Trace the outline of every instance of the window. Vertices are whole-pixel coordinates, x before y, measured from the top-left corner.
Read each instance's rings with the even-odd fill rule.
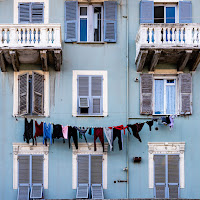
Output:
[[[73,71],[73,106],[72,111],[74,116],[106,116],[107,114],[107,72],[105,71],[80,71],[77,70]]]
[[[18,115],[19,116],[29,115],[34,116],[48,116],[49,111],[48,110],[48,72],[36,71],[22,71],[20,72],[16,72],[14,78],[15,76],[14,87],[14,116]]]
[[[100,4],[78,4],[78,1],[66,1],[65,4],[65,42],[103,42],[101,41],[110,42],[116,42],[117,19],[117,1],[104,1],[104,5]]]

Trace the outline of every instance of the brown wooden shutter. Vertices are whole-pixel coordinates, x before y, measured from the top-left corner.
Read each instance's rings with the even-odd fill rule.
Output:
[[[140,114],[144,114],[149,115],[153,114],[152,104],[152,100],[153,94],[152,95],[153,85],[153,75],[151,74],[141,74],[140,89]]]
[[[184,73],[179,75],[179,83],[180,99],[180,114],[189,115],[193,114],[192,113],[192,75],[189,73]]]
[[[33,113],[40,115],[43,115],[44,113],[44,75],[38,74],[40,73],[33,72],[32,76],[33,84]]]
[[[18,91],[19,95],[18,112],[21,115],[23,115],[28,113],[28,107],[29,91],[29,74],[27,73],[25,74],[19,75],[18,78],[18,84],[19,82],[18,87],[19,88]]]

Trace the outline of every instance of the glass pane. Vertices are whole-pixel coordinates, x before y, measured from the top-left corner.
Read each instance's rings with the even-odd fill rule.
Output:
[[[176,94],[176,90],[175,85],[167,85],[166,88],[166,104],[167,102],[166,109],[166,114],[175,114],[175,104],[176,100],[175,102]]]
[[[166,23],[175,23],[175,7],[166,7]]]
[[[101,11],[101,7],[94,7],[94,25],[93,23],[94,29],[94,41],[101,41],[101,18],[102,16]]]
[[[80,41],[87,41],[87,19],[85,18],[81,18],[80,21]]]
[[[87,15],[87,7],[80,7],[80,15],[83,16]]]
[[[164,23],[164,6],[155,6],[154,9],[154,23]]]
[[[164,80],[155,80],[155,114],[164,114]]]

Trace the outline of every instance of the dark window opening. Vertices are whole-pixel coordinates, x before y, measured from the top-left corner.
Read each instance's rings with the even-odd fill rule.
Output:
[[[33,76],[29,75],[29,92],[28,105],[28,114],[32,114],[32,77]]]
[[[101,15],[102,15],[101,11],[101,7],[94,7],[94,41],[101,41]]]
[[[80,108],[80,114],[88,114],[88,108]]]
[[[164,6],[155,6],[154,9],[154,23],[164,23]]]

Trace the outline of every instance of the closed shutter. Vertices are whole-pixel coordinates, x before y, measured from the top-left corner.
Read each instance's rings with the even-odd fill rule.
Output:
[[[30,22],[35,23],[43,23],[44,21],[44,4],[42,3],[32,3],[31,11],[32,21]]]
[[[88,194],[89,178],[89,155],[79,155],[77,156],[78,170],[78,180],[77,193],[76,198],[88,198]]]
[[[154,23],[154,1],[142,1],[144,0],[140,1],[140,23]]]
[[[172,198],[177,198],[175,199],[179,198],[179,155],[168,155],[168,184],[169,192],[169,196],[170,200]]]
[[[189,115],[193,114],[192,113],[192,75],[189,73],[184,73],[179,75],[179,83],[180,99],[180,114]]]
[[[40,73],[33,72],[32,76],[33,84],[33,113],[40,115],[43,115],[44,113],[44,75],[38,74]]]
[[[107,42],[116,42],[117,40],[117,1],[105,1],[104,4],[104,41]]]
[[[92,77],[91,78],[91,88],[92,102],[93,108],[92,110],[93,114],[101,114],[103,110],[102,105],[102,81],[103,77],[101,76],[94,76]]]
[[[65,42],[73,42],[77,41],[77,28],[78,12],[78,1],[66,1],[65,4]]]
[[[31,22],[30,18],[31,20],[31,3],[19,3],[18,10],[19,12],[18,13],[19,23],[29,23]]]
[[[152,98],[153,82],[153,75],[151,74],[141,74],[140,89],[140,114],[145,114],[149,115],[153,113],[152,104]]]
[[[192,2],[190,1],[179,1],[179,23],[192,23]]]
[[[154,155],[154,168],[155,176],[154,174],[155,178],[155,197],[158,198],[165,198],[165,195],[166,191],[165,193],[166,181],[166,159],[165,155]]]
[[[19,82],[18,87],[19,88],[18,91],[19,97],[18,102],[19,100],[18,107],[18,111],[20,115],[23,115],[28,113],[28,107],[29,91],[29,74],[27,73],[25,74],[19,75],[18,78],[18,84]]]

